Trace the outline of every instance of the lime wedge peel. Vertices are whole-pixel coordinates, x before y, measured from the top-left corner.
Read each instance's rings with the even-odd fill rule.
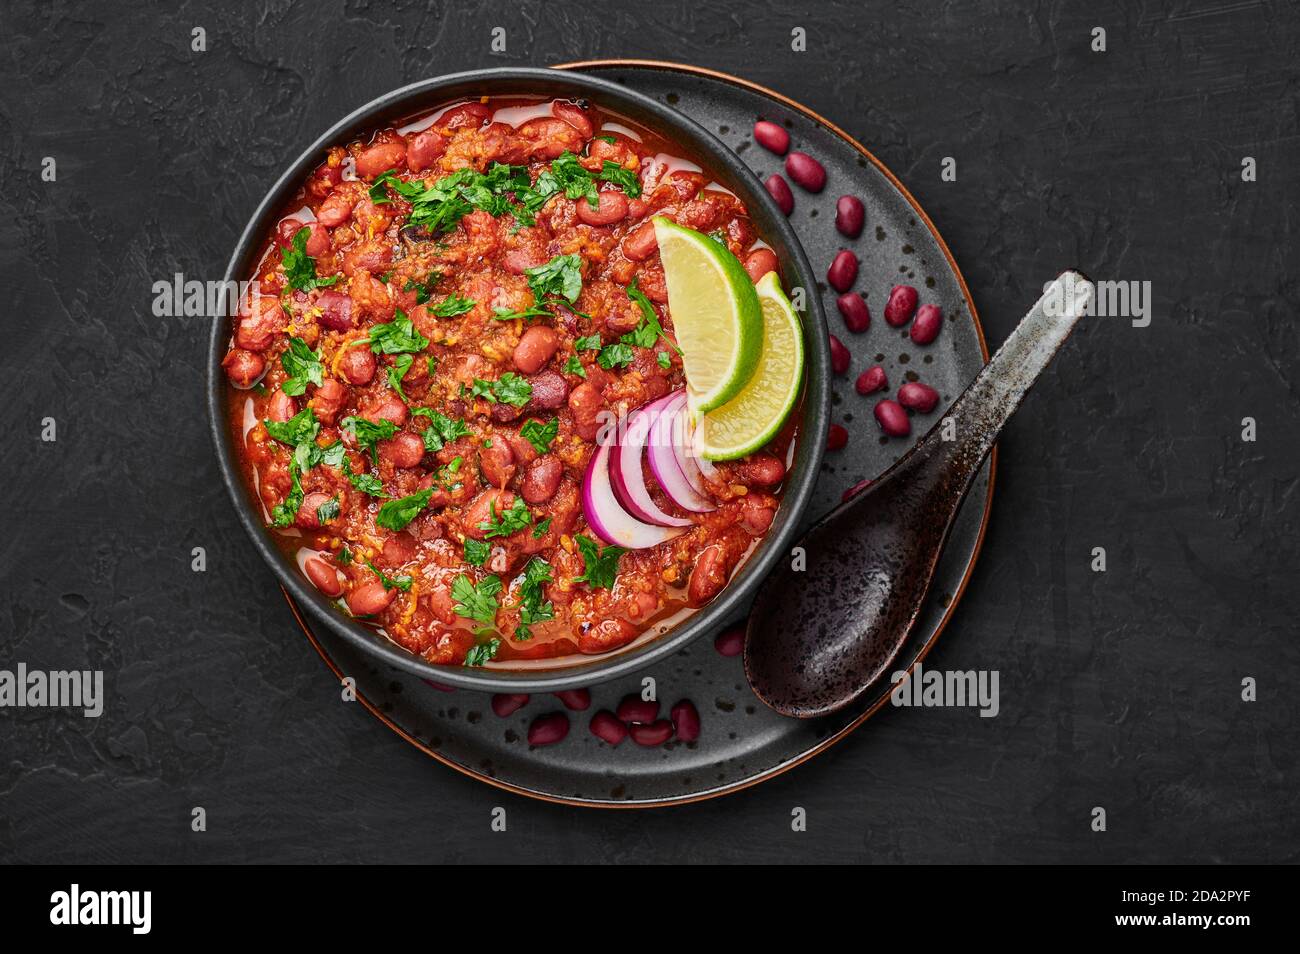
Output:
[[[776,272],[768,272],[756,285],[756,295],[760,303],[764,335],[759,360],[751,378],[735,397],[724,405],[703,414],[695,435],[700,455],[709,460],[729,460],[743,457],[758,450],[776,436],[793,408],[802,387],[804,356],[802,328],[799,317],[781,287]]]
[[[746,386],[755,373],[763,343],[763,317],[756,289],[738,259],[728,249],[704,234],[683,227],[658,216],[653,220],[668,293],[668,304],[676,340],[682,351],[691,413],[693,420],[729,402]]]

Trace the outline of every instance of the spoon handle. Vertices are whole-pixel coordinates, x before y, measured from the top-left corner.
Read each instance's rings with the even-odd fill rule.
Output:
[[[941,441],[951,443],[940,456],[965,465],[969,475],[973,474],[988,453],[1003,427],[1084,314],[1095,290],[1091,281],[1077,271],[1066,271],[1053,281],[966,390],[950,408],[943,421],[927,438],[927,442]]]

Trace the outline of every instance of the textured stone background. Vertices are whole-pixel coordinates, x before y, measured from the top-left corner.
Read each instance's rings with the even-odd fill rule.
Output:
[[[4,283],[3,468],[9,514],[1,545],[0,666],[106,669],[109,707],[98,721],[55,710],[0,710],[0,859],[21,861],[464,860],[1300,861],[1297,531],[1297,177],[1300,17],[1288,3],[850,3],[660,4],[620,3],[309,3],[134,5],[9,3],[0,60],[0,256]],[[173,272],[218,279],[239,230],[278,171],[324,126],[375,95],[414,79],[460,69],[605,56],[659,57],[719,68],[769,85],[825,114],[871,147],[906,183],[942,229],[969,281],[992,344],[1000,343],[1044,276],[1075,263],[1097,277],[1153,282],[1151,327],[1100,319],[1081,329],[1004,436],[992,525],[970,591],[927,665],[1001,670],[1002,715],[980,720],[971,710],[885,711],[831,752],[763,787],[700,806],[648,813],[594,813],[526,801],[469,781],[425,758],[355,706],[345,706],[242,531],[216,473],[202,404],[205,321],[154,318],[149,286]],[[493,805],[509,808],[509,833],[488,831]],[[506,27],[509,53],[489,54],[489,30]],[[207,547],[209,572],[190,572],[190,547]],[[1093,805],[1107,807],[1109,832],[1088,830]],[[1109,52],[1089,52],[1092,26],[1107,28]],[[808,29],[808,53],[789,51],[791,27]],[[941,157],[957,157],[958,182],[939,181]],[[1259,702],[1240,701],[1242,677],[1259,679]],[[789,831],[791,807],[808,809],[808,832]],[[1242,156],[1258,159],[1259,182],[1240,181]],[[1092,547],[1107,548],[1109,572],[1089,571]],[[40,181],[41,157],[57,157],[58,182]],[[42,417],[58,419],[58,442],[39,441]],[[207,808],[208,832],[189,832],[194,805]],[[208,52],[189,51],[192,27],[208,30]],[[1240,440],[1242,417],[1258,419],[1259,441]]]

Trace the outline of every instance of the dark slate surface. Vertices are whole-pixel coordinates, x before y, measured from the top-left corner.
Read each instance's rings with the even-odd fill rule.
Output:
[[[98,721],[62,710],[0,710],[0,859],[30,861],[613,861],[704,860],[1295,861],[1300,855],[1296,501],[1300,397],[1297,393],[1296,107],[1300,22],[1286,5],[965,5],[755,4],[716,12],[699,4],[600,4],[553,4],[267,4],[235,11],[194,3],[170,10],[13,3],[0,62],[0,254],[6,292],[2,431],[9,516],[4,544],[0,667],[104,668],[109,703]],[[500,64],[541,64],[597,56],[663,57],[729,71],[773,87],[830,117],[877,151],[937,221],[968,278],[992,344],[1001,341],[1045,276],[1074,263],[1098,278],[1151,281],[1155,305],[1149,328],[1100,317],[1078,332],[1002,440],[994,516],[971,590],[928,664],[1001,671],[1001,715],[982,720],[971,710],[886,710],[830,753],[760,788],[700,806],[649,813],[595,813],[525,801],[453,775],[339,697],[237,523],[213,463],[202,406],[204,319],[157,319],[150,310],[152,283],[173,273],[216,279],[238,231],[277,172],[320,128],[382,91],[429,74]],[[492,26],[506,28],[507,53],[489,53]],[[1106,27],[1108,52],[1089,51],[1092,27]],[[492,807],[507,808],[508,832],[489,830]],[[939,181],[942,157],[957,158],[958,181]],[[790,51],[791,28],[807,29],[808,53]],[[1258,182],[1241,182],[1242,156],[1258,160]],[[190,571],[193,546],[207,548],[208,572]],[[1107,808],[1108,831],[1090,831],[1092,807]],[[193,27],[207,29],[208,52],[190,52]],[[190,832],[192,807],[206,808],[208,831]],[[1258,702],[1240,701],[1245,676],[1259,680]],[[57,159],[57,182],[39,179],[43,156]],[[1107,548],[1108,572],[1089,570],[1096,546]],[[58,441],[39,440],[44,417],[57,420]],[[1243,417],[1258,421],[1258,441],[1241,441]],[[807,832],[790,831],[793,808],[807,810]]]

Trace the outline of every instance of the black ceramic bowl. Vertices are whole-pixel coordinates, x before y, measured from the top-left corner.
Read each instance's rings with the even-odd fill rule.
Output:
[[[806,289],[804,324],[806,378],[794,460],[784,486],[782,504],[766,537],[715,600],[663,635],[607,655],[560,657],[543,669],[474,668],[432,665],[343,614],[305,579],[296,565],[273,544],[237,469],[223,400],[227,383],[219,365],[232,334],[229,319],[215,322],[208,355],[208,408],[222,476],[254,544],[288,592],[315,617],[375,659],[440,683],[492,692],[542,692],[588,685],[626,675],[670,654],[696,638],[735,618],[777,560],[785,558],[813,489],[823,453],[830,403],[828,334],[815,275],[790,225],[752,172],[714,136],[677,111],[616,84],[585,75],[542,69],[513,68],[464,72],[416,83],[388,93],[351,113],[322,134],[284,172],[260,204],[245,229],[226,269],[226,281],[246,279],[260,246],[289,199],[331,145],[342,144],[367,131],[459,99],[483,96],[522,96],[584,98],[606,111],[627,117],[683,145],[713,177],[743,200],[760,235],[771,244],[781,262],[784,287]]]

